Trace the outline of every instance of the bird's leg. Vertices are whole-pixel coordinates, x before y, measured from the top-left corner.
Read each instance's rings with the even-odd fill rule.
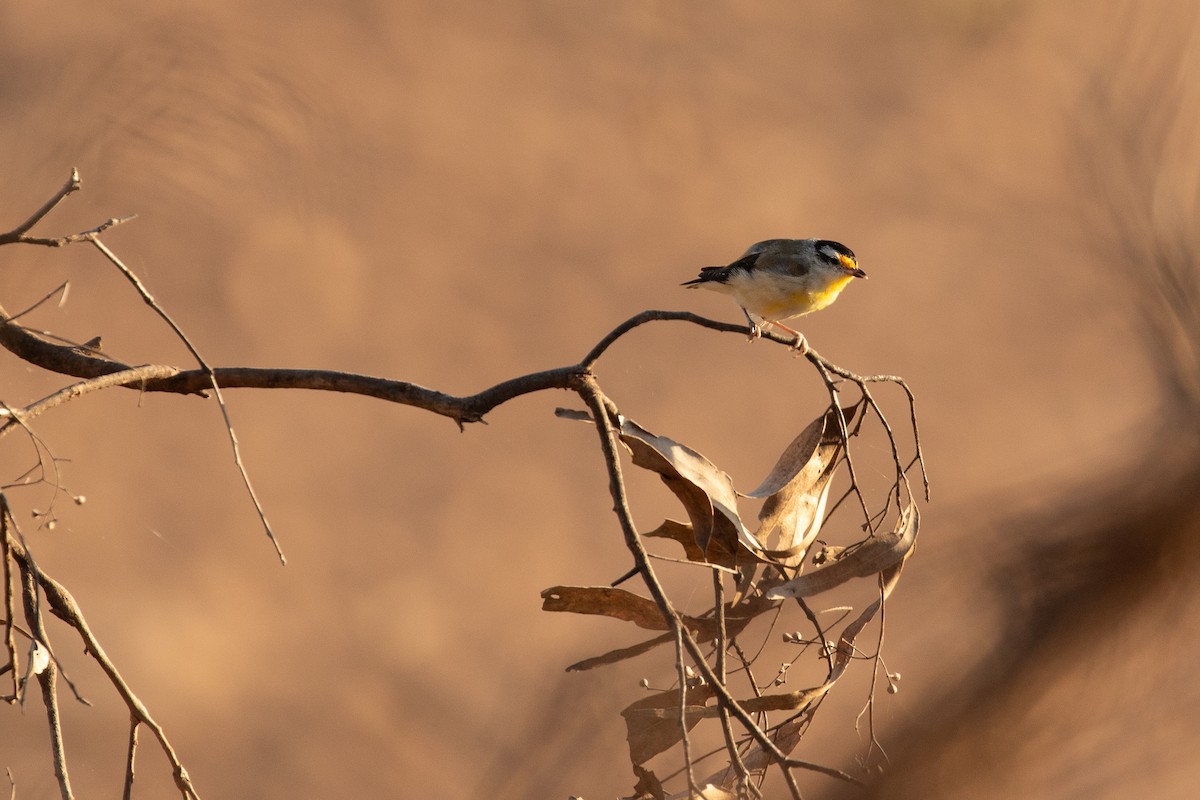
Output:
[[[742,308],[743,312],[750,327],[751,331],[748,341],[752,342],[756,339],[760,338],[762,333],[762,327],[756,322],[753,319],[745,308]]]
[[[801,356],[806,355],[809,351],[809,346],[805,337],[799,332],[777,321],[772,321],[771,324],[787,332],[792,334],[796,337],[790,348]]]

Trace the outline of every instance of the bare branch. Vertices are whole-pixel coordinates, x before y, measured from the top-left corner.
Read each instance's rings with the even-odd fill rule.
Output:
[[[25,309],[13,315],[10,321],[15,321],[26,315],[31,313],[49,300],[57,294],[62,294],[58,304],[61,308],[65,303],[69,292],[70,282],[65,281]]]
[[[9,232],[0,234],[0,245],[8,244],[22,241],[24,235],[53,210],[63,200],[68,196],[81,188],[81,180],[77,169],[73,168],[70,176],[64,185],[26,221]]]
[[[63,800],[73,799],[66,759],[65,748],[62,735],[61,720],[56,687],[57,667],[52,659],[37,676],[46,710],[51,742],[51,748],[55,773]],[[40,573],[27,557],[27,553],[19,543],[9,539],[10,552],[17,552],[22,579],[22,593],[25,617],[35,644],[44,644],[48,642],[38,600]],[[7,516],[8,512],[5,507],[0,513]]]
[[[14,243],[18,243],[53,247],[61,247],[71,244],[94,240],[96,236],[114,227],[136,219],[138,215],[134,214],[119,218],[112,218],[91,229],[60,237],[42,237],[20,236]],[[1,245],[8,242],[0,242]]]
[[[5,644],[8,657],[7,666],[12,674],[12,694],[3,698],[14,703],[20,696],[19,671],[19,660],[13,633],[15,624],[14,591],[11,568],[9,541],[9,515],[5,507],[0,506],[0,558],[3,562],[2,569],[4,588],[5,630]]]
[[[675,627],[676,660],[677,678],[679,682],[679,721],[685,773],[689,791],[689,797],[698,795],[698,788],[695,780],[689,735],[688,716],[688,683],[682,638],[682,624]]]
[[[123,793],[123,800],[131,800],[135,774],[135,760],[138,741],[138,729],[141,723],[135,715],[131,715],[129,736],[127,749],[126,770]]]
[[[176,754],[161,726],[153,719],[141,701],[132,691],[95,637],[73,597],[63,586],[39,568],[36,572],[37,583],[45,594],[50,610],[58,617],[77,631],[84,643],[86,652],[95,660],[124,701],[132,717],[151,730],[172,767],[175,784],[186,800],[200,800],[186,770]],[[10,551],[17,561],[27,581],[32,581],[34,573],[28,551],[20,542],[9,538]],[[26,591],[27,603],[31,602]]]
[[[146,365],[102,376],[70,385],[22,409],[0,408],[0,420],[8,418],[6,422],[0,423],[0,437],[19,422],[24,423],[51,409],[89,393],[114,386],[133,385],[155,379],[165,378],[178,373],[175,368],[155,365]]]
[[[736,773],[739,787],[744,787],[746,793],[756,798],[762,798],[762,793],[754,783],[742,759],[733,731],[728,708],[723,704],[719,704],[719,718],[727,752],[730,757],[730,762]],[[723,577],[717,572],[713,572],[714,594],[714,609],[717,621],[718,635],[716,641],[715,673],[723,685],[727,683],[727,655],[728,643],[725,618]]]

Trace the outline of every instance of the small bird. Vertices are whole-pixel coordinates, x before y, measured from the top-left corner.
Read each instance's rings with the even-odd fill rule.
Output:
[[[751,245],[742,257],[728,265],[702,268],[698,277],[681,285],[691,288],[702,287],[730,295],[742,309],[751,327],[751,340],[760,337],[763,324],[775,326],[796,336],[793,348],[802,354],[808,351],[807,342],[801,333],[785,325],[782,321],[823,309],[833,303],[844,288],[855,278],[866,278],[867,274],[859,267],[853,251],[837,241],[810,238],[806,239],[770,239]]]

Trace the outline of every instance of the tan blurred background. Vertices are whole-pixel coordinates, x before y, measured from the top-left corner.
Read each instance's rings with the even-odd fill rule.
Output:
[[[0,229],[16,226],[79,166],[85,188],[38,229],[61,235],[134,211],[140,218],[106,236],[215,365],[340,368],[468,394],[511,376],[573,362],[614,325],[643,308],[687,309],[736,322],[740,315],[726,299],[677,287],[701,265],[727,262],[759,238],[820,235],[850,244],[871,277],[802,327],[817,350],[854,371],[904,374],[917,393],[933,487],[918,551],[888,609],[888,667],[903,673],[902,692],[879,703],[879,734],[898,768],[892,796],[1121,797],[1132,787],[1171,797],[1193,784],[1200,692],[1186,680],[1198,648],[1184,633],[1200,614],[1185,581],[1191,554],[1109,536],[1101,566],[1070,559],[1111,516],[1180,497],[1195,450],[1186,386],[1188,328],[1175,326],[1183,360],[1161,357],[1165,333],[1144,321],[1186,313],[1146,291],[1161,237],[1193,231],[1197,166],[1197,4],[1168,2],[657,3],[207,3],[203,8],[148,1],[0,5]],[[597,673],[564,675],[567,663],[638,639],[619,623],[541,613],[538,591],[556,583],[603,584],[628,568],[591,431],[551,417],[563,394],[521,398],[462,434],[446,419],[361,398],[296,392],[229,392],[231,410],[249,467],[290,561],[280,568],[239,485],[216,408],[199,400],[113,391],[81,400],[37,422],[81,507],[59,496],[55,531],[24,527],[41,565],[71,588],[105,647],[175,743],[203,797],[615,797],[633,786],[618,709],[638,697],[637,680],[671,681],[665,653]],[[817,375],[782,350],[680,324],[656,324],[627,337],[600,363],[600,380],[626,413],[697,448],[751,487],[823,402]],[[103,334],[105,350],[128,362],[189,363],[185,352],[94,250],[3,249],[0,296],[15,311],[69,279],[70,298],[25,320],[79,341]],[[67,749],[79,797],[120,794],[127,715],[68,633],[54,627],[59,653],[94,708],[65,703]],[[0,713],[0,765],[11,768],[21,800],[57,796],[39,708]],[[867,686],[846,682],[796,755],[849,769],[866,744],[852,727]],[[62,384],[3,354],[3,400],[26,403]],[[1139,586],[1172,586],[1171,602],[1089,604],[1145,558]],[[136,797],[171,796],[166,764],[144,737]],[[673,509],[654,482],[633,480],[635,515],[648,528]],[[0,452],[4,481],[33,464],[28,444],[9,436]],[[1111,634],[1049,647],[1054,625]],[[44,487],[12,494],[25,515],[51,501]],[[805,776],[806,797],[833,797],[844,788]],[[1064,543],[1073,580],[1037,547]],[[1074,624],[1055,613],[1062,603],[1103,615]],[[1169,609],[1179,628],[1148,627]]]

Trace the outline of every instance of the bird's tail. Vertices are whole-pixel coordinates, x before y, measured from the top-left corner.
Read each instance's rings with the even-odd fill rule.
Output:
[[[730,274],[733,268],[732,266],[713,266],[702,268],[698,277],[692,280],[683,283],[680,285],[692,287],[707,283],[719,283],[723,284],[728,283]]]

